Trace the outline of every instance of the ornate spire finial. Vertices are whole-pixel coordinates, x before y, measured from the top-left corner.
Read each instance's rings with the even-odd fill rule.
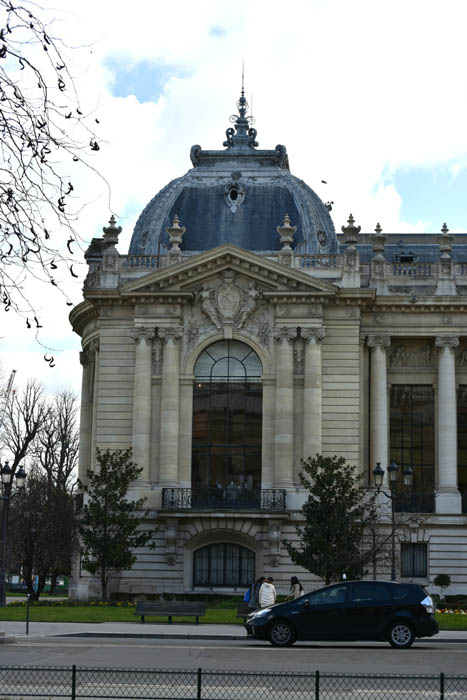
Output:
[[[122,230],[121,226],[116,227],[116,219],[112,213],[109,223],[109,227],[103,227],[104,236],[103,239],[106,244],[118,244],[118,237]]]
[[[440,260],[445,262],[446,261],[451,260],[452,245],[454,238],[453,234],[449,234],[449,230],[446,223],[444,223],[441,230],[442,235],[438,236],[438,240],[440,247]]]
[[[297,227],[293,225],[292,227],[289,215],[285,214],[282,226],[278,226],[276,229],[280,236],[280,242],[282,247],[279,253],[279,263],[286,265],[291,266],[293,261],[293,251],[291,246],[293,242],[295,231],[296,233]]]
[[[382,229],[379,222],[376,225],[375,229],[375,233],[377,234],[381,234],[382,233]]]
[[[241,96],[237,102],[237,106],[239,114],[230,116],[230,122],[234,124],[235,128],[230,127],[226,131],[227,140],[222,143],[226,148],[247,149],[257,148],[258,144],[256,138],[257,132],[252,126],[255,121],[253,116],[246,116],[249,106],[244,93],[244,65],[242,65],[242,81]]]
[[[355,226],[355,221],[352,214],[350,214],[348,220],[348,226],[342,226],[341,229],[345,236],[344,242],[349,245],[352,245],[356,243],[358,239],[358,235],[361,229],[361,226]]]
[[[182,258],[182,252],[179,246],[181,245],[183,236],[186,230],[185,226],[180,226],[179,216],[175,213],[172,225],[166,228],[171,246],[168,256],[169,260],[169,263],[174,263],[179,262]]]

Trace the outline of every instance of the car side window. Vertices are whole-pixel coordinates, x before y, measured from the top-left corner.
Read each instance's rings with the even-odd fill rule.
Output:
[[[386,585],[382,583],[369,582],[360,582],[352,583],[352,602],[362,602],[389,601],[393,599],[390,591]]]
[[[334,587],[321,590],[309,595],[308,598],[310,605],[321,605],[343,603],[346,599],[347,586],[334,586]]]

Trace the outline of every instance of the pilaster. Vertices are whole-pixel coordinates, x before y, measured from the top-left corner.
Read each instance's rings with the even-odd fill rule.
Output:
[[[325,336],[325,328],[302,328],[300,333],[305,343],[304,378],[304,409],[303,450],[303,460],[322,452],[322,390],[321,343]]]
[[[438,484],[436,492],[436,513],[461,513],[461,497],[457,482],[457,411],[454,349],[459,346],[459,338],[454,336],[438,336],[434,342],[439,351],[438,380],[437,440],[438,448]]]
[[[274,328],[273,337],[277,344],[276,365],[275,426],[275,486],[279,488],[293,487],[293,443],[294,431],[293,427],[294,413],[294,381],[293,344],[297,334],[297,328],[284,326]]]
[[[376,464],[380,463],[385,472],[383,486],[387,488],[388,484],[388,455],[389,451],[388,438],[389,423],[388,418],[387,387],[387,360],[386,351],[390,344],[390,336],[382,335],[369,335],[366,340],[371,352],[370,365],[370,473]]]
[[[159,486],[178,486],[178,478],[179,436],[180,414],[180,386],[179,375],[180,353],[180,341],[183,335],[183,327],[177,326],[173,327],[158,328],[158,334],[164,343],[162,370],[161,399],[160,448],[160,463]]]
[[[150,475],[150,450],[151,428],[151,375],[152,341],[155,335],[155,329],[143,326],[132,329],[130,333],[136,344],[135,361],[132,440],[133,460],[142,470],[139,480],[144,481],[149,481]]]

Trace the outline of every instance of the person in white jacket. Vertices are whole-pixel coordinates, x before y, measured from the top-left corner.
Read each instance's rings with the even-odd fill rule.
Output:
[[[274,604],[276,599],[276,590],[273,584],[273,577],[268,577],[263,583],[259,591],[258,600],[260,608],[264,608]]]

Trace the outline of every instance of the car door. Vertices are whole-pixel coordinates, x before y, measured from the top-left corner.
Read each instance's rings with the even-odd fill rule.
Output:
[[[352,630],[352,639],[371,640],[384,639],[386,630],[393,611],[393,601],[390,587],[383,582],[369,581],[360,581],[351,583],[351,600],[348,610],[348,620]]]
[[[349,629],[347,621],[347,615],[349,586],[346,582],[327,587],[314,592],[297,600],[297,609],[292,618],[298,632],[298,638],[302,640],[343,640],[348,638]]]

